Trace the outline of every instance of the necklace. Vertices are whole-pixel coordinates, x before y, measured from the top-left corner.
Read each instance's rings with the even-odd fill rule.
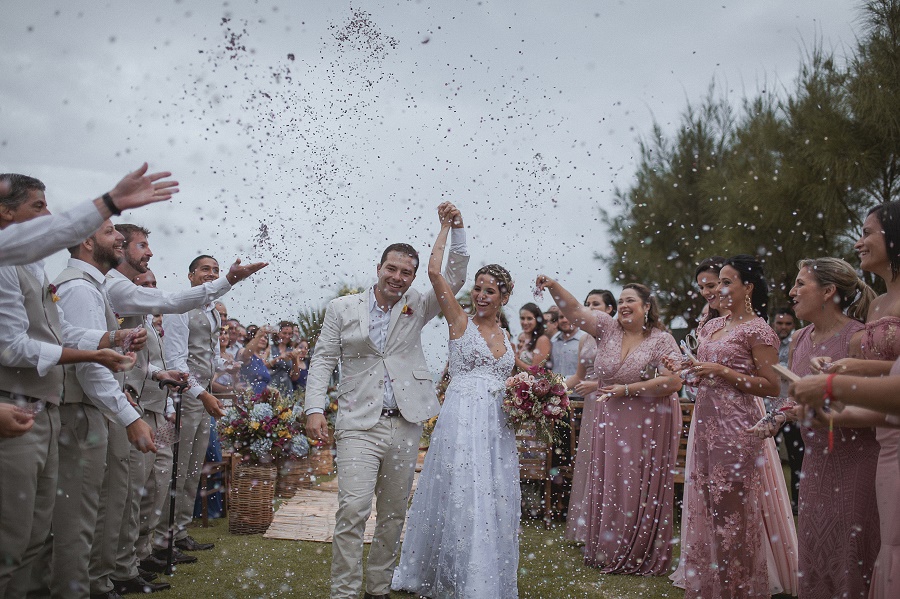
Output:
[[[839,321],[834,325],[821,331],[817,328],[813,329],[810,334],[810,339],[815,347],[816,346],[831,338],[842,328],[845,323]]]

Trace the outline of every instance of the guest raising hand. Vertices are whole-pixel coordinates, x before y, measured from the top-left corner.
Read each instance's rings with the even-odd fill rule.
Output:
[[[584,306],[557,282],[543,274],[536,281],[536,288],[549,290],[560,311],[573,323],[598,341],[595,365],[601,396],[595,410],[584,512],[585,564],[601,568],[604,573],[661,575],[667,572],[672,555],[674,484],[674,467],[681,427],[681,417],[676,393],[682,382],[662,365],[662,357],[679,352],[675,340],[662,326],[656,302],[648,288],[636,283],[625,285],[619,299],[617,317]],[[576,471],[587,456],[580,451],[576,457]]]

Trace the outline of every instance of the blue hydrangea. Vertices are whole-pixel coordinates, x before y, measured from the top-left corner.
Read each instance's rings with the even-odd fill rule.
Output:
[[[272,448],[272,440],[269,438],[263,438],[261,439],[257,439],[251,442],[250,447],[251,451],[258,459],[266,457],[270,455]]]
[[[301,418],[303,413],[304,409],[303,405],[299,402],[293,406],[292,411],[292,416],[294,420]]]
[[[298,457],[304,457],[308,455],[310,448],[307,438],[303,435],[298,435],[293,437],[291,444],[291,452]]]
[[[254,421],[261,421],[274,415],[272,406],[266,403],[260,403],[253,406],[250,411],[250,418]]]
[[[234,407],[230,407],[225,410],[225,414],[223,418],[224,422],[229,424],[235,420],[239,418],[239,413]]]

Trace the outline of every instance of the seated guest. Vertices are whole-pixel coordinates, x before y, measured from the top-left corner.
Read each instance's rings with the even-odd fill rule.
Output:
[[[251,389],[254,394],[260,394],[267,388],[271,380],[271,374],[266,365],[266,359],[268,355],[268,343],[267,328],[250,325],[248,329],[248,335],[244,348],[237,353],[237,360],[242,364],[240,372],[240,380]]]

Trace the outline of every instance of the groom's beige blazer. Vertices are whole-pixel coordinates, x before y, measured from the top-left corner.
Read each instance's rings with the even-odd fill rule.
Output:
[[[394,396],[403,418],[412,423],[422,422],[436,415],[440,408],[422,348],[421,331],[426,323],[441,312],[433,288],[424,294],[411,289],[393,306],[384,351],[380,353],[369,337],[369,307],[370,288],[363,292],[334,299],[327,307],[320,337],[316,343],[308,377],[305,409],[326,408],[328,401],[326,394],[329,381],[336,364],[341,363],[341,380],[337,388],[338,406],[335,430],[369,430],[378,422],[383,407],[385,367],[391,380]],[[458,292],[464,284],[469,257],[451,252],[444,275],[454,292]]]

